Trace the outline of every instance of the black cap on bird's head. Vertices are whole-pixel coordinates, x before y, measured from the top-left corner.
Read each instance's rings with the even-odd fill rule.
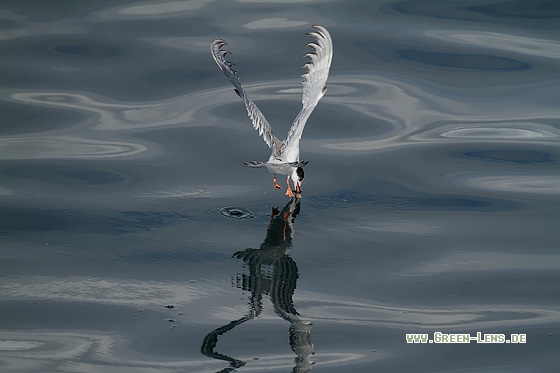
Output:
[[[302,167],[297,167],[296,172],[299,181],[302,182],[304,178],[304,171]]]

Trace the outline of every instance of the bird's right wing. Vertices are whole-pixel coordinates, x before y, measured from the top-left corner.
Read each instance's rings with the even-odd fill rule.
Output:
[[[259,132],[259,136],[262,136],[266,144],[271,148],[278,151],[282,142],[274,136],[270,125],[267,120],[259,109],[248,96],[244,90],[234,68],[235,65],[226,59],[226,55],[231,53],[228,51],[221,48],[227,44],[223,39],[216,39],[211,44],[211,51],[213,58],[224,74],[232,84],[237,95],[244,101],[248,115],[252,122],[253,127]]]
[[[314,50],[304,56],[311,60],[303,66],[307,71],[302,75],[303,81],[303,86],[302,107],[291,127],[286,138],[283,143],[282,150],[284,151],[298,142],[302,135],[307,120],[318,103],[326,91],[326,83],[329,73],[333,52],[332,40],[328,31],[323,26],[314,25],[313,28],[317,31],[306,33],[315,39],[314,41],[306,44]]]

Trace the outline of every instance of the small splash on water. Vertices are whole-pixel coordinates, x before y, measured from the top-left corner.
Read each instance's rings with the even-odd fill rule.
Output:
[[[218,209],[218,213],[223,216],[231,218],[240,219],[250,219],[255,217],[255,213],[251,210],[246,208],[238,207],[223,207]]]

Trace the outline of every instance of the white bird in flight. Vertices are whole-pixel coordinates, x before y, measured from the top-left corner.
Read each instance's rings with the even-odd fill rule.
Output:
[[[291,189],[289,181],[291,177],[297,197],[301,192],[300,186],[304,178],[303,168],[309,161],[299,161],[299,143],[307,120],[316,106],[327,90],[326,84],[332,59],[333,50],[331,37],[327,30],[321,26],[316,25],[312,26],[317,32],[306,33],[316,40],[305,44],[314,50],[304,55],[311,61],[303,65],[307,72],[302,75],[303,81],[303,93],[302,102],[303,106],[293,123],[285,140],[280,140],[274,136],[270,124],[262,113],[245,92],[234,68],[235,65],[226,59],[226,55],[231,53],[221,48],[228,44],[222,39],[215,39],[211,44],[211,51],[213,58],[224,74],[233,85],[235,93],[244,101],[248,115],[254,127],[265,142],[273,150],[267,162],[250,161],[242,165],[249,167],[266,167],[273,175],[274,187],[279,190],[281,186],[276,182],[276,175],[287,175],[287,189],[286,194],[292,198],[294,194]]]

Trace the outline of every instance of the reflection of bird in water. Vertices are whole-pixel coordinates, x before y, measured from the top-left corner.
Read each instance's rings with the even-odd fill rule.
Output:
[[[274,307],[275,312],[286,321],[290,322],[289,334],[290,346],[297,355],[293,372],[301,373],[311,370],[312,364],[310,357],[313,353],[313,344],[311,340],[311,323],[302,321],[293,304],[293,296],[299,275],[297,265],[289,255],[292,249],[293,229],[293,222],[300,209],[300,198],[292,198],[288,204],[280,211],[273,209],[271,218],[266,237],[259,249],[248,249],[234,253],[233,257],[242,259],[249,273],[238,274],[234,280],[235,286],[251,293],[249,301],[250,311],[243,317],[219,328],[209,333],[202,344],[201,351],[206,356],[230,362],[230,366],[219,372],[229,372],[244,365],[243,361],[219,353],[215,351],[219,336],[231,330],[241,324],[260,315],[263,308],[262,299],[264,295],[268,295]]]
[[[211,52],[214,59],[224,74],[234,86],[234,91],[244,102],[249,116],[255,129],[262,135],[265,142],[273,150],[267,162],[260,162],[254,161],[243,164],[249,167],[266,167],[274,176],[273,180],[276,188],[281,188],[276,179],[276,175],[287,175],[287,188],[286,195],[293,196],[289,181],[290,177],[294,185],[295,192],[300,194],[300,187],[304,177],[303,167],[309,162],[299,160],[299,143],[307,120],[326,91],[326,85],[332,58],[333,50],[331,36],[323,26],[312,26],[318,31],[307,33],[316,40],[306,44],[314,50],[305,55],[311,61],[304,65],[307,71],[302,75],[303,81],[303,93],[302,102],[303,106],[293,123],[286,138],[282,141],[273,135],[270,125],[262,113],[247,95],[242,86],[234,68],[234,64],[226,60],[226,55],[231,53],[221,48],[228,43],[221,39],[214,40],[211,44]]]

